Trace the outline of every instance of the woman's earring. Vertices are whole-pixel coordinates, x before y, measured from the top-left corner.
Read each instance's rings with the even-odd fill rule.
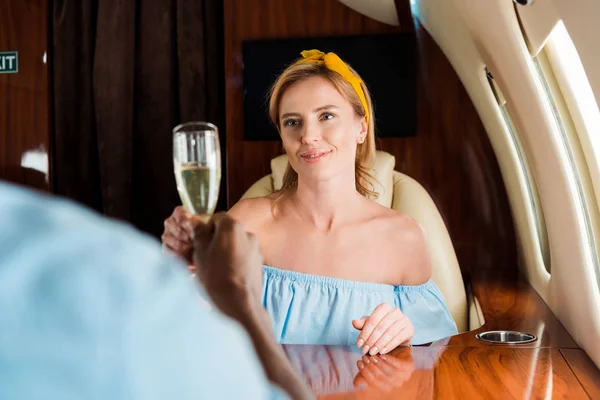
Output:
[[[365,139],[366,138],[362,137],[360,139],[360,143],[363,143]]]

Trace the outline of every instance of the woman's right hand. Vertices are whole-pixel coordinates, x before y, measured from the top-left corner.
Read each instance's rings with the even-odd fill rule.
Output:
[[[171,215],[165,220],[164,225],[165,229],[161,238],[163,246],[163,249],[170,251],[184,258],[189,266],[193,263],[192,259],[193,251],[193,228],[190,215],[183,206],[177,206]]]

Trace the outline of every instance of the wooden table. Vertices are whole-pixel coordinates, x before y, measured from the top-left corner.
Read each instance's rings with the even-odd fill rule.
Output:
[[[482,328],[435,342],[428,346],[398,348],[388,356],[364,357],[353,347],[285,345],[285,349],[290,359],[320,399],[504,399],[548,399],[552,398],[583,399],[600,399],[600,371],[579,347],[533,289],[521,279],[506,280],[495,276],[472,281],[474,294],[479,298],[486,323]],[[483,343],[474,337],[477,332],[497,329],[516,330],[535,334],[539,340],[525,345],[500,345]]]
[[[416,399],[548,399],[552,398],[583,399],[600,399],[600,373],[582,350],[564,350],[548,348],[526,348],[452,347],[425,347],[399,348],[389,355],[366,357],[350,348],[330,346],[286,346],[286,351],[313,391],[321,399],[385,399],[389,398]]]

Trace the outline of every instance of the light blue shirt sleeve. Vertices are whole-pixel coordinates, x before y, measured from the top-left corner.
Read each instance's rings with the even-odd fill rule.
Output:
[[[269,384],[246,333],[237,323],[201,306],[202,289],[189,276],[184,265],[173,257],[164,255],[158,243],[126,225],[109,220],[66,201],[52,199],[0,182],[0,399],[242,399],[286,398],[285,394]]]

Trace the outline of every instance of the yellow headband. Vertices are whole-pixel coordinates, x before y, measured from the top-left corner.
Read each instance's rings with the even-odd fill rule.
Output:
[[[343,79],[350,83],[356,92],[363,106],[365,112],[367,125],[369,121],[369,111],[365,95],[361,86],[362,80],[352,73],[346,64],[334,53],[330,52],[326,54],[318,50],[307,50],[300,52],[303,58],[296,63],[315,63],[319,65],[324,65],[329,69],[341,75]]]

